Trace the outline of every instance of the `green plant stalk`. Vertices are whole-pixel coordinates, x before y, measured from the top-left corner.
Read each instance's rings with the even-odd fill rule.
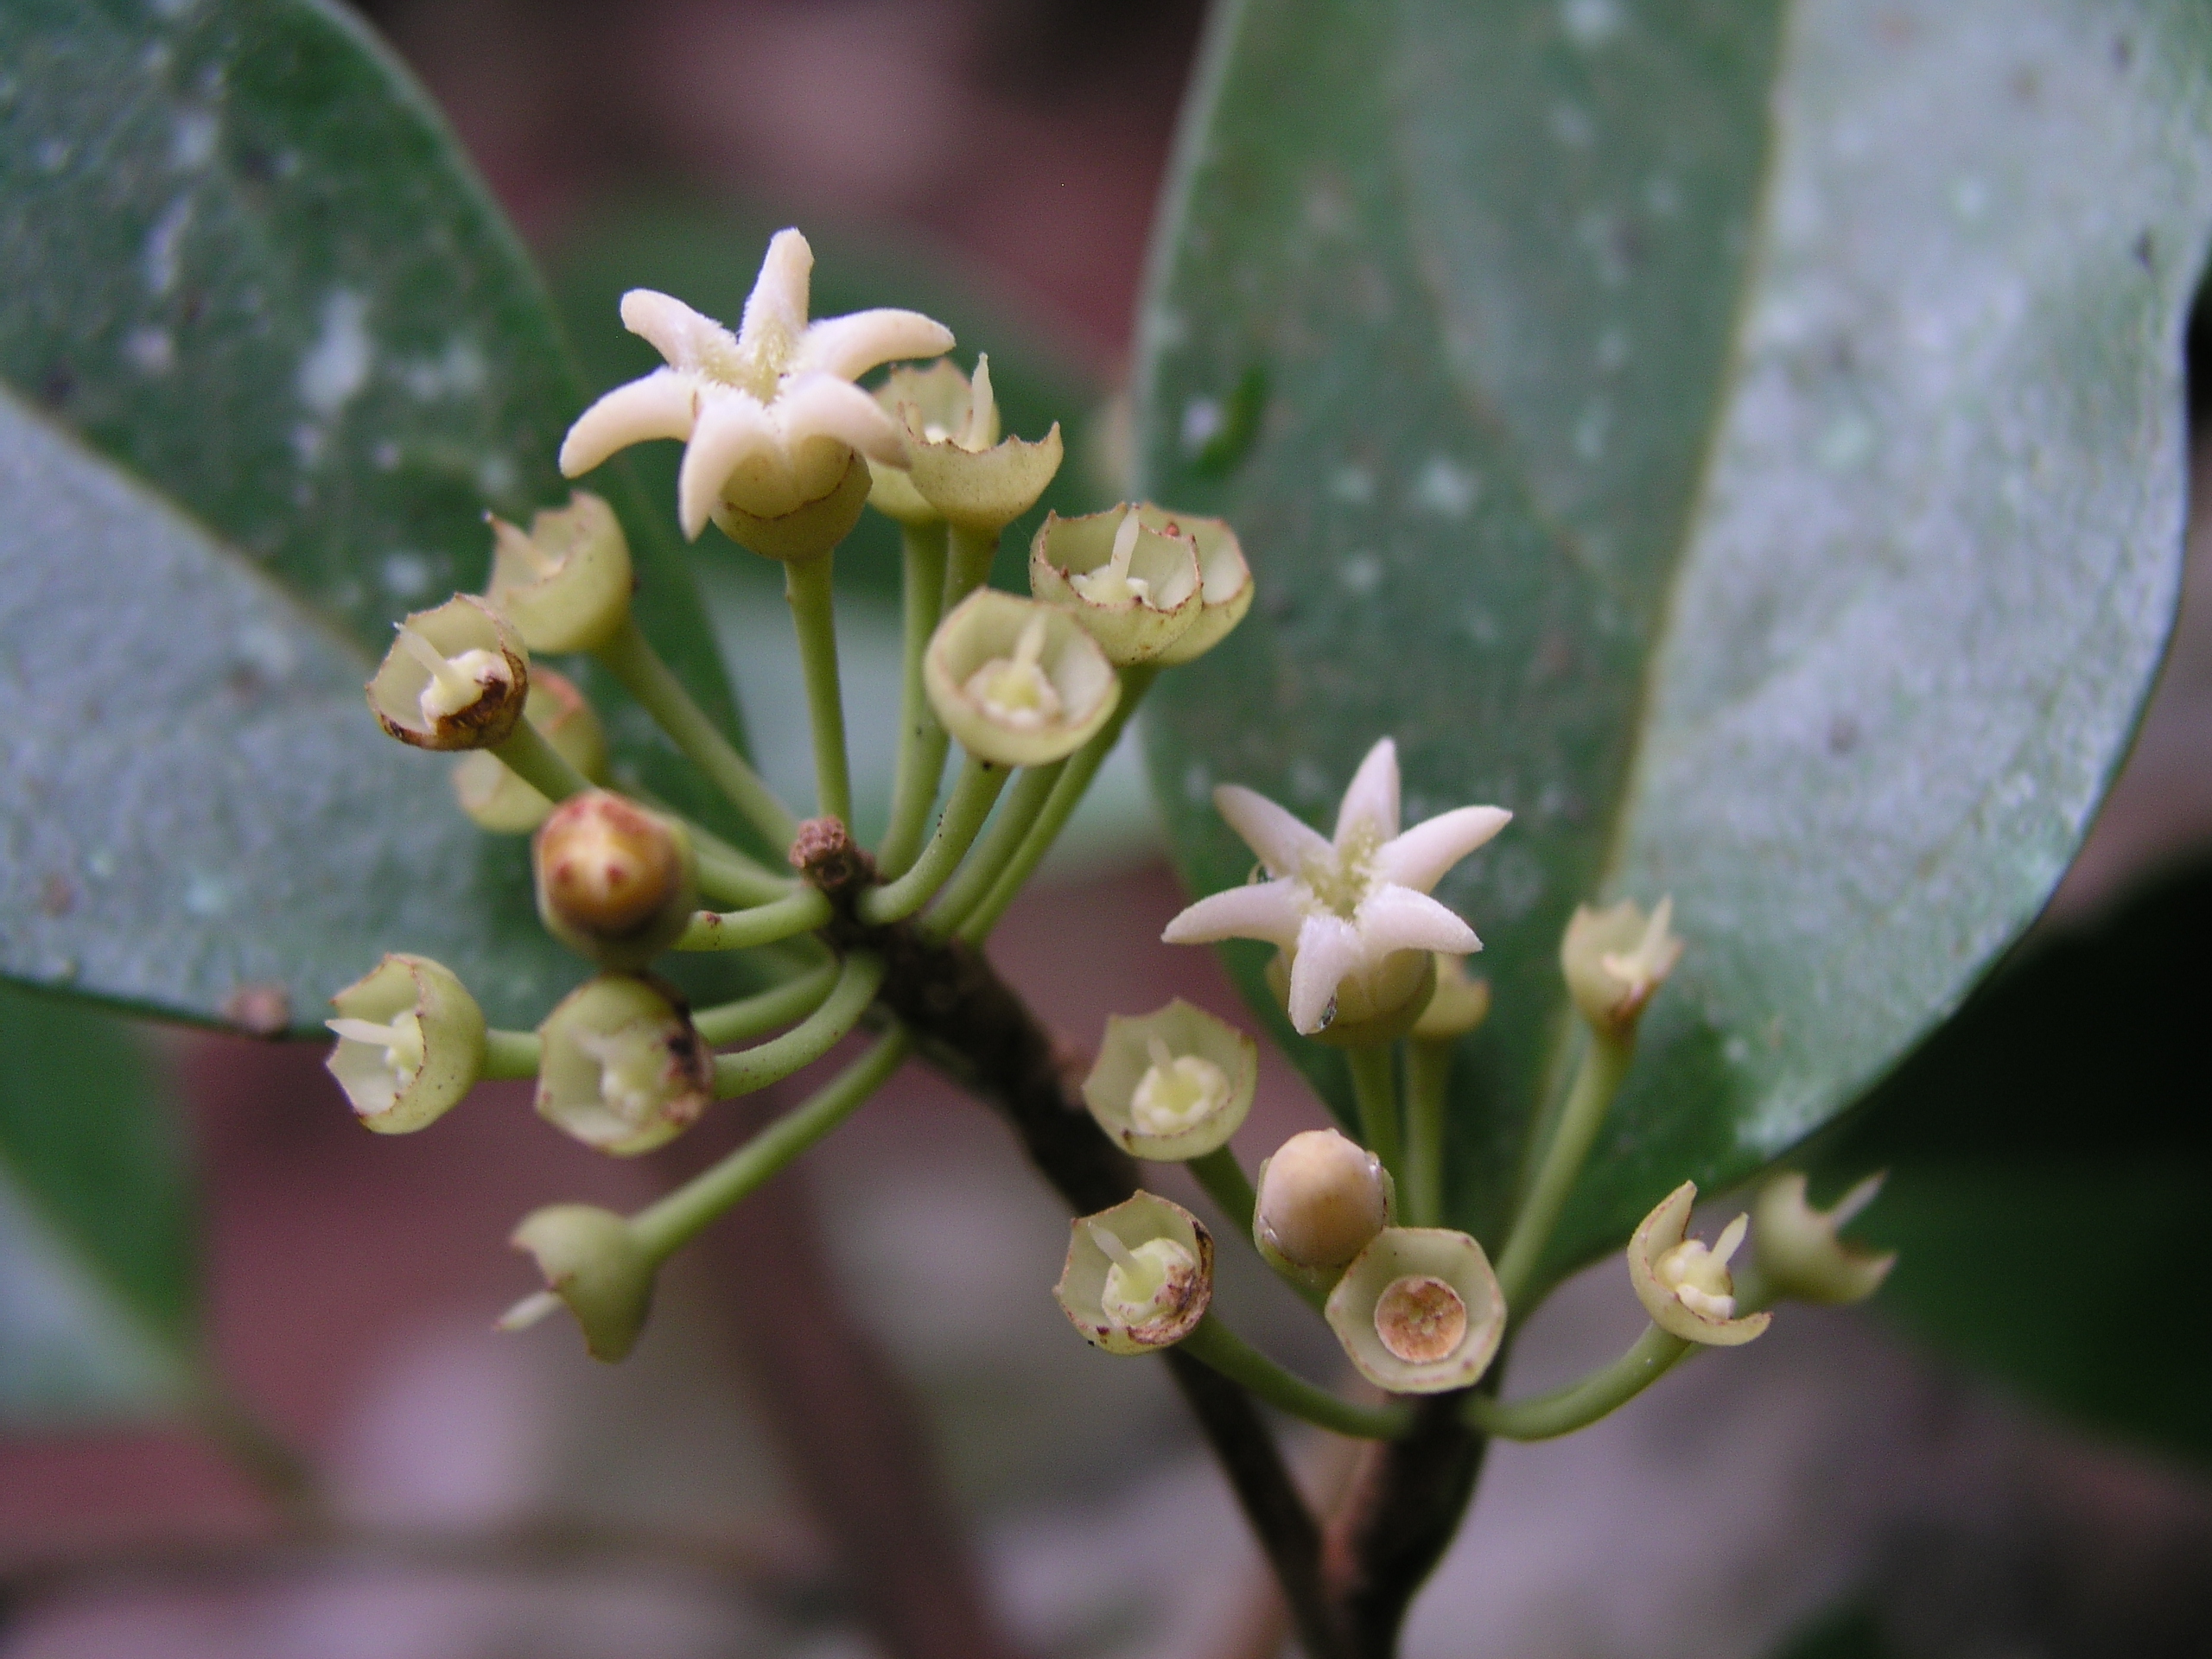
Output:
[[[1451,1068],[1455,1046],[1452,1040],[1426,1040],[1417,1037],[1408,1042],[1405,1179],[1401,1197],[1408,1225],[1434,1228],[1443,1224],[1443,1168],[1446,1118]]]
[[[818,815],[837,818],[849,829],[852,822],[851,791],[835,626],[833,555],[826,554],[817,558],[785,562],[786,597],[793,616],[808,702],[817,779]]]
[[[1634,1056],[1633,1034],[1624,1039],[1594,1031],[1542,1153],[1528,1197],[1517,1212],[1496,1267],[1506,1304],[1519,1318],[1522,1300],[1532,1286],[1540,1262],[1599,1130]]]
[[[801,1023],[781,1035],[751,1048],[716,1057],[715,1063],[715,1094],[718,1100],[753,1092],[785,1077],[823,1056],[856,1026],[871,1002],[886,973],[884,960],[872,953],[855,951],[845,958],[836,983],[823,1003]]]
[[[774,849],[788,848],[797,831],[797,820],[699,707],[632,619],[593,654],[692,761]]]
[[[484,1061],[479,1076],[486,1079],[513,1079],[536,1077],[539,1064],[540,1040],[537,1033],[492,1028],[486,1032]]]
[[[1344,1050],[1351,1074],[1363,1143],[1378,1157],[1395,1184],[1402,1189],[1406,1185],[1400,1109],[1395,1084],[1392,1045],[1386,1042],[1351,1046]]]
[[[839,977],[839,965],[830,962],[783,984],[747,997],[696,1011],[692,1023],[709,1046],[718,1046],[749,1040],[813,1013],[829,995]]]
[[[998,550],[1001,532],[951,526],[949,530],[949,556],[944,582],[942,611],[947,613],[988,579]]]
[[[902,525],[903,620],[900,728],[889,822],[874,858],[880,877],[889,881],[903,874],[918,855],[942,779],[950,737],[928,702],[924,678],[924,658],[942,611],[948,563],[946,530],[942,524],[925,526]]]
[[[1652,1325],[1622,1355],[1601,1369],[1549,1393],[1506,1403],[1478,1391],[1470,1394],[1462,1410],[1465,1422],[1478,1432],[1522,1442],[1560,1436],[1600,1420],[1639,1394],[1688,1354],[1697,1344]]]
[[[1039,767],[1023,768],[972,856],[966,860],[943,889],[917,928],[925,938],[937,944],[950,937],[997,880],[1044,808],[1066,762],[1063,760]]]
[[[1402,1437],[1412,1427],[1413,1412],[1402,1403],[1370,1408],[1350,1402],[1299,1377],[1241,1338],[1211,1312],[1179,1345],[1181,1349],[1268,1403],[1305,1421],[1350,1438],[1387,1441]]]
[[[785,940],[823,926],[831,918],[834,907],[822,893],[810,886],[791,892],[766,904],[726,912],[699,911],[673,947],[682,951],[721,951],[753,948]]]
[[[1252,1235],[1256,1199],[1253,1186],[1230,1147],[1225,1146],[1187,1161],[1186,1167],[1234,1229],[1249,1242]]]
[[[527,717],[518,721],[508,737],[491,747],[491,751],[515,775],[556,804],[594,786],[590,780],[551,744]]]
[[[933,835],[912,868],[893,883],[862,893],[855,907],[863,923],[881,926],[905,918],[918,911],[942,887],[980,833],[1011,772],[1008,768],[969,755]]]
[[[1116,708],[1101,731],[1067,760],[1040,814],[1012,860],[974,911],[957,926],[957,937],[970,945],[981,945],[1051,848],[1087,791],[1159,671],[1141,664],[1121,671],[1121,696]]]
[[[889,1078],[908,1051],[909,1039],[904,1028],[894,1025],[861,1056],[804,1102],[782,1116],[722,1160],[632,1218],[632,1235],[657,1262],[664,1260],[707,1225],[758,1188],[835,1128]]]

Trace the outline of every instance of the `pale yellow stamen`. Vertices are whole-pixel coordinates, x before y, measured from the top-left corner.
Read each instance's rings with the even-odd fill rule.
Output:
[[[1046,620],[1042,613],[1031,616],[1017,641],[1012,658],[990,658],[969,678],[963,689],[988,716],[1016,731],[1035,731],[1060,716],[1062,700],[1039,664],[1046,639]]]
[[[1146,579],[1130,576],[1128,571],[1141,526],[1137,510],[1134,506],[1126,509],[1117,528],[1107,564],[1095,569],[1070,576],[1070,587],[1085,600],[1098,605],[1113,605],[1147,600],[1151,583]]]
[[[396,1092],[403,1092],[412,1084],[423,1063],[425,1046],[419,1020],[412,1011],[399,1014],[388,1025],[346,1016],[326,1020],[326,1026],[342,1039],[383,1050],[383,1063],[392,1076]]]
[[[1220,1109],[1232,1093],[1230,1077],[1221,1067],[1198,1055],[1174,1056],[1164,1040],[1155,1036],[1147,1039],[1147,1048],[1152,1064],[1137,1084],[1130,1103],[1130,1121],[1138,1132],[1165,1136],[1192,1129]]]
[[[1173,1239],[1154,1237],[1132,1249],[1101,1223],[1085,1223],[1090,1238],[1111,1262],[1101,1293],[1101,1309],[1107,1318],[1126,1327],[1141,1325],[1160,1314],[1177,1281],[1188,1275],[1197,1266],[1192,1255]]]
[[[979,354],[971,385],[971,399],[964,430],[957,441],[960,448],[977,454],[992,447],[992,429],[996,412],[986,354]]]
[[[626,1027],[609,1033],[582,1033],[576,1038],[577,1047],[601,1066],[600,1096],[602,1106],[626,1122],[639,1125],[652,1118],[664,1092],[668,1049],[662,1032],[648,1027]]]
[[[552,1291],[540,1291],[520,1300],[494,1322],[493,1329],[505,1332],[518,1332],[533,1326],[557,1310],[561,1305],[560,1300]]]
[[[429,679],[418,696],[418,706],[425,723],[433,726],[474,705],[494,687],[512,684],[512,671],[502,653],[477,647],[449,658],[417,631],[403,624],[397,626],[399,645],[427,671]]]
[[[1710,1249],[1700,1240],[1687,1239],[1661,1255],[1654,1266],[1654,1273],[1660,1284],[1672,1291],[1686,1307],[1707,1318],[1725,1320],[1735,1317],[1734,1284],[1727,1265],[1741,1244],[1748,1230],[1748,1217],[1740,1215],[1727,1225]]]
[[[1672,965],[1669,930],[1671,916],[1671,895],[1662,899],[1650,915],[1641,939],[1632,952],[1604,952],[1599,960],[1603,971],[1624,983],[1632,996],[1647,991]]]

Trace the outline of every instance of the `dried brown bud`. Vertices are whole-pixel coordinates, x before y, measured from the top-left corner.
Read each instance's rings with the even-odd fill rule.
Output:
[[[608,791],[594,790],[573,797],[555,809],[537,832],[532,849],[537,906],[543,921],[556,938],[605,966],[639,968],[679,937],[699,905],[696,855],[682,825]]]

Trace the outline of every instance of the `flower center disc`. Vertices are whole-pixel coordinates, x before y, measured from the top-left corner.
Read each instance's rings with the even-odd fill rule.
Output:
[[[1412,1274],[1399,1278],[1388,1286],[1376,1305],[1375,1323],[1379,1339],[1393,1356],[1409,1363],[1427,1363],[1445,1358],[1458,1348],[1466,1334],[1467,1318],[1465,1302],[1450,1284],[1430,1275]]]

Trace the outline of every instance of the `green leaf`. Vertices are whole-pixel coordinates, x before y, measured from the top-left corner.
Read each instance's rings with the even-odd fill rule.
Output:
[[[80,1006],[0,983],[0,1433],[164,1413],[183,1403],[200,1331],[195,1220],[183,1148],[153,1067],[128,1026]]]
[[[102,6],[30,0],[0,15],[0,380],[16,395],[0,410],[10,508],[0,533],[10,786],[0,818],[0,969],[178,1015],[214,1019],[255,987],[283,991],[295,1026],[312,1027],[327,995],[392,948],[437,954],[479,989],[494,1018],[532,1022],[577,969],[541,938],[529,915],[525,849],[480,837],[451,805],[442,761],[378,743],[359,690],[397,615],[480,584],[489,557],[483,510],[516,516],[567,498],[552,455],[583,395],[530,264],[420,91],[349,12],[308,0],[208,0],[194,6]],[[693,586],[663,532],[619,490],[641,571],[640,613],[703,702],[734,721]],[[662,792],[697,804],[643,719],[602,699],[626,761]]]
[[[2212,1374],[2212,1281],[2199,1268],[2212,1167],[2202,1039],[2204,940],[2212,935],[2212,868],[2198,864],[2149,887],[2099,925],[2044,941],[1997,978],[1874,1092],[1864,1109],[1810,1149],[1817,1187],[1886,1166],[1891,1178],[1856,1234],[1901,1255],[1878,1303],[1942,1351],[1995,1372],[2031,1396],[2101,1427],[2212,1464],[2212,1420],[2205,1410],[2204,1377]]]
[[[1453,1212],[1495,1242],[1533,1110],[1560,1086],[1573,1039],[1554,952],[1578,901],[1673,893],[1689,955],[1645,1020],[1644,1050],[1561,1227],[1553,1270],[1605,1249],[1675,1182],[1734,1183],[1834,1116],[1950,1009],[2035,912],[2069,860],[2127,738],[2174,612],[2182,513],[2180,341],[2212,200],[2212,14],[2187,0],[1917,0],[1897,5],[1527,0],[1483,5],[1248,0],[1219,14],[1141,320],[1136,444],[1147,493],[1238,524],[1261,584],[1255,612],[1226,646],[1159,687],[1150,758],[1185,876],[1198,891],[1242,880],[1251,858],[1207,805],[1217,782],[1244,782],[1322,823],[1364,749],[1386,732],[1400,741],[1409,820],[1468,801],[1511,807],[1515,824],[1439,890],[1484,937],[1497,1010],[1458,1067]],[[1342,1103],[1340,1063],[1302,1044],[1297,1057]],[[1264,1004],[1256,948],[1234,957],[1249,995]]]

